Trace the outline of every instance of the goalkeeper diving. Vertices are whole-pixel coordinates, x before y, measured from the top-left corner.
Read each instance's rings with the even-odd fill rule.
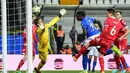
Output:
[[[34,68],[35,72],[37,73],[41,73],[40,70],[45,64],[47,60],[48,52],[48,47],[49,43],[48,45],[49,40],[48,35],[48,28],[52,26],[60,20],[60,18],[66,14],[66,10],[65,9],[61,9],[59,15],[55,17],[52,21],[46,24],[44,24],[44,22],[41,18],[37,18],[35,21],[35,22],[38,26],[37,33],[38,33],[38,37],[39,41],[38,46],[39,57],[41,61],[39,62],[38,66]]]

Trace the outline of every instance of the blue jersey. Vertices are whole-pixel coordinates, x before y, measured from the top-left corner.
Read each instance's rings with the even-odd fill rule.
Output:
[[[98,30],[98,34],[101,34],[101,30],[100,29],[96,29]]]
[[[87,33],[87,37],[90,37],[94,35],[99,34],[98,30],[96,29],[93,22],[95,21],[95,19],[88,17],[87,17],[83,18],[83,20],[81,22],[82,28],[86,29]]]

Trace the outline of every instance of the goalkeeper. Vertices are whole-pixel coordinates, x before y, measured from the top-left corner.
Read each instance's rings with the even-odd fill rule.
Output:
[[[40,70],[45,64],[47,59],[48,53],[48,47],[49,43],[48,45],[49,40],[48,35],[48,28],[52,26],[60,20],[60,18],[66,14],[66,10],[65,9],[61,9],[59,15],[55,17],[52,21],[47,24],[44,24],[44,23],[41,18],[37,18],[35,21],[35,22],[38,26],[38,30],[37,28],[39,42],[38,46],[39,56],[40,60],[41,60],[38,65],[38,66],[33,69],[37,72],[35,73],[41,73]]]

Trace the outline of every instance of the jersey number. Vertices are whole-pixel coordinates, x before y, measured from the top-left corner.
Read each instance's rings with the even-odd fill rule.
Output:
[[[116,26],[115,26],[111,29],[110,33],[111,35],[115,35],[116,33],[116,29],[115,31]]]

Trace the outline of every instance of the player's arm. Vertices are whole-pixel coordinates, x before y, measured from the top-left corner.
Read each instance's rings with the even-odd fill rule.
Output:
[[[48,50],[49,50],[52,55],[53,53],[52,49],[50,43],[51,42],[48,42],[49,46],[48,44]]]
[[[47,24],[45,25],[45,29],[47,27],[48,28],[52,26],[60,20],[60,18],[66,14],[66,10],[65,9],[61,9],[59,15],[57,16],[51,21]]]
[[[38,45],[38,41],[36,37],[36,32],[33,32],[33,39]]]
[[[37,30],[38,34],[42,34],[44,31],[44,29],[41,29],[39,26]]]
[[[121,40],[126,36],[127,36],[129,32],[130,33],[129,27],[128,26],[124,26],[126,27],[122,30],[126,32],[118,39]]]
[[[107,20],[105,20],[104,24],[104,28],[102,32],[102,33],[106,33],[108,30],[109,25],[107,24],[109,24]]]
[[[87,37],[86,34],[87,36],[87,32],[85,28],[81,28],[83,29],[83,36],[86,37]]]
[[[81,24],[83,32],[82,35],[83,36],[85,37],[83,38],[87,37],[87,30],[86,30],[88,26],[87,24],[89,23],[83,22]]]

